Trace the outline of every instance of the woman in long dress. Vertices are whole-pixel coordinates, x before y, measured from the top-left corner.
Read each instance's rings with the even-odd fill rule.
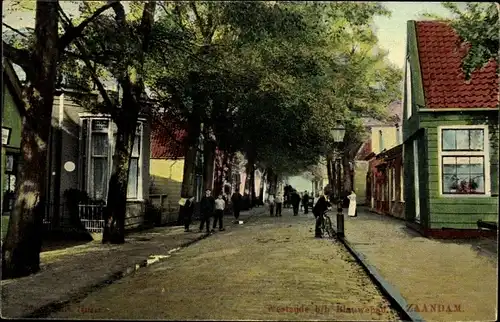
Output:
[[[356,195],[354,191],[352,191],[350,195],[348,197],[349,201],[349,205],[348,214],[350,217],[355,217],[357,216],[356,207]]]

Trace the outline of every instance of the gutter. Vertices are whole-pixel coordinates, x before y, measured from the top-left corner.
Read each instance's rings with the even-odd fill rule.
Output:
[[[354,258],[358,264],[360,264],[369,277],[374,282],[391,304],[398,312],[403,321],[420,322],[426,321],[416,312],[410,310],[410,306],[399,292],[397,289],[396,289],[382,277],[378,271],[369,263],[362,253],[356,251],[346,239],[337,237],[336,239],[340,241]]]

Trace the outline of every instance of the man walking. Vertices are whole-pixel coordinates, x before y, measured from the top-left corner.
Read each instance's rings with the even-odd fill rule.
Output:
[[[194,208],[194,197],[191,197],[187,199],[183,209],[184,211],[184,222],[185,232],[190,232],[189,227],[191,223],[192,216]]]
[[[293,215],[296,216],[298,215],[299,207],[301,199],[299,194],[298,194],[296,190],[293,190],[292,194],[291,195],[291,201],[293,209]]]
[[[282,193],[278,193],[276,196],[275,200],[276,208],[276,216],[282,216],[283,197]]]
[[[211,195],[211,190],[206,188],[205,195],[201,200],[200,205],[201,221],[200,225],[199,232],[202,232],[204,224],[206,223],[206,232],[210,234],[210,217],[212,217],[214,213],[215,204],[215,200],[214,199]]]
[[[222,194],[220,194],[218,198],[215,201],[215,213],[212,232],[213,231],[214,231],[217,226],[217,221],[219,226],[219,231],[224,231],[223,224],[223,218],[225,206],[226,204]]]
[[[236,190],[233,194],[231,198],[232,205],[233,209],[233,213],[236,221],[237,220],[238,220],[240,213],[241,206],[242,196],[239,192],[239,190]]]
[[[274,216],[274,210],[275,204],[274,195],[270,194],[268,198],[269,209],[270,211],[270,216]]]
[[[302,200],[302,202],[304,210],[304,214],[308,214],[308,210],[309,202],[310,198],[307,191],[305,191]]]

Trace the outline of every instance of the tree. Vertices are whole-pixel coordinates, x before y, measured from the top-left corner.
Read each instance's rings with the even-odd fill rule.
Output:
[[[128,16],[120,2],[113,6],[116,17],[102,16],[91,23],[92,27],[83,38],[75,43],[80,56],[84,63],[80,69],[76,68],[72,71],[66,71],[74,76],[80,88],[85,93],[90,94],[93,85],[97,85],[100,94],[103,99],[102,104],[88,99],[91,95],[83,95],[79,102],[90,110],[102,112],[110,115],[117,128],[112,172],[109,181],[109,187],[106,206],[104,214],[105,224],[102,243],[123,243],[124,239],[128,180],[132,150],[138,142],[135,142],[136,127],[139,114],[147,111],[149,104],[146,98],[145,87],[145,61],[149,46],[150,33],[153,26],[156,4],[155,0],[140,4],[134,1]],[[117,81],[122,91],[122,97],[118,99],[112,99],[104,87],[103,82],[97,75],[98,69]],[[71,21],[65,16],[65,28],[71,28]],[[85,4],[82,9],[84,14],[93,9]]]
[[[26,41],[24,47],[17,47],[13,44],[3,41],[4,53],[7,58],[22,68],[26,75],[25,99],[27,112],[23,117],[21,143],[22,161],[19,165],[19,177],[16,183],[16,199],[14,209],[10,217],[8,230],[2,250],[2,278],[18,277],[31,274],[39,271],[41,242],[42,221],[46,208],[47,181],[49,177],[48,171],[39,171],[47,168],[47,161],[48,155],[47,148],[49,143],[54,92],[59,59],[71,42],[78,37],[90,22],[114,4],[111,3],[101,8],[90,17],[61,35],[58,30],[59,16],[59,1],[37,1],[35,9],[35,27],[33,35],[27,35],[20,33]]]

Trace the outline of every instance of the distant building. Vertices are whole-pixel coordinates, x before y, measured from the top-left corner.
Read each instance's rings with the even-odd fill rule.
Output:
[[[388,107],[388,112],[389,118],[385,121],[381,121],[373,119],[366,119],[365,124],[370,136],[361,147],[356,156],[355,161],[355,174],[354,187],[360,203],[364,203],[372,210],[381,213],[392,214],[393,203],[402,202],[396,195],[395,191],[402,183],[402,172],[400,168],[381,169],[380,165],[387,164],[381,160],[381,155],[393,149],[402,143],[402,101],[394,101]],[[400,211],[397,211],[397,216],[401,215]]]

